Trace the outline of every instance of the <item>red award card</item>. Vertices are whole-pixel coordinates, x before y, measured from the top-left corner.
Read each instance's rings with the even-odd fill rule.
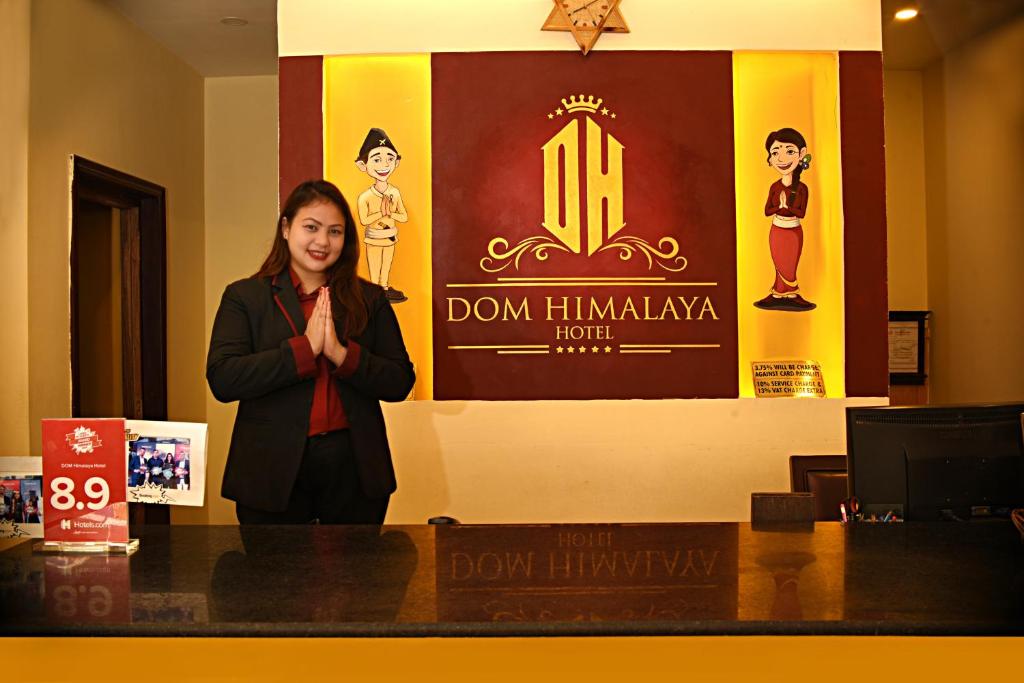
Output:
[[[97,419],[79,418],[75,419],[42,419],[44,496],[44,540],[48,542],[95,542],[128,543],[127,480],[124,443],[125,419]]]

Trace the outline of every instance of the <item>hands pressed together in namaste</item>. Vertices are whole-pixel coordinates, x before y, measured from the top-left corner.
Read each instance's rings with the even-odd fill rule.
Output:
[[[314,356],[318,356],[322,353],[336,366],[340,366],[344,361],[347,355],[347,349],[337,337],[332,312],[332,306],[329,287],[325,286],[320,288],[320,292],[312,315],[307,323],[305,333],[311,345]]]

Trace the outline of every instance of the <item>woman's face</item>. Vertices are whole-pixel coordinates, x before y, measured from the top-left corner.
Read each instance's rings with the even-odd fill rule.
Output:
[[[338,207],[329,201],[319,201],[300,208],[296,213],[292,221],[282,226],[282,235],[288,244],[290,255],[290,264],[297,274],[316,280],[321,278],[336,262],[341,254],[344,243],[344,218]]]
[[[806,153],[806,147],[802,148],[798,148],[794,143],[779,141],[774,141],[769,150],[769,164],[778,172],[784,176],[792,174],[796,169],[797,165]]]

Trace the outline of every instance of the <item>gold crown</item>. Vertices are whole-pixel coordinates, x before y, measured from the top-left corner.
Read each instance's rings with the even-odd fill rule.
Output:
[[[593,95],[588,96],[588,100],[584,101],[584,95],[580,93],[578,101],[575,95],[570,96],[569,100],[562,98],[562,103],[570,113],[577,111],[588,111],[592,113],[596,112],[603,102],[603,98],[598,98],[595,103]]]

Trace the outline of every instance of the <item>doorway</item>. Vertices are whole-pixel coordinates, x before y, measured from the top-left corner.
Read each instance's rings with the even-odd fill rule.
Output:
[[[166,256],[165,191],[163,187],[73,155],[71,261],[71,323],[72,417],[118,416],[135,419],[166,420]],[[130,504],[131,524],[169,524],[168,506]]]

